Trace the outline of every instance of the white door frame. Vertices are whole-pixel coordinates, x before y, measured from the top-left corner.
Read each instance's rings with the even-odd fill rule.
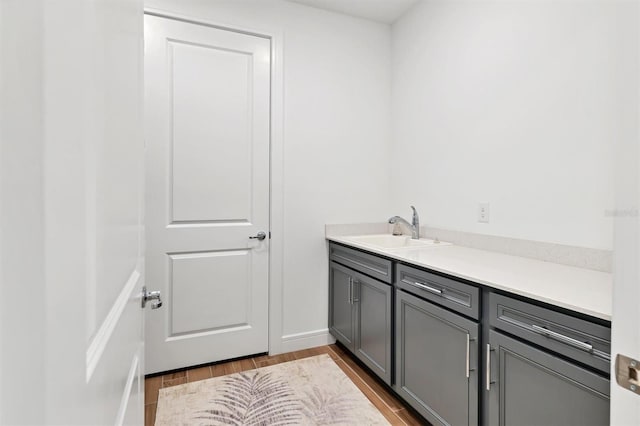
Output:
[[[282,353],[283,307],[283,289],[284,233],[283,214],[284,206],[283,182],[284,122],[283,45],[284,39],[282,31],[271,29],[258,29],[218,22],[159,9],[145,7],[144,12],[150,15],[178,20],[206,26],[268,38],[271,42],[270,129],[270,230],[271,234],[269,260],[269,354]]]

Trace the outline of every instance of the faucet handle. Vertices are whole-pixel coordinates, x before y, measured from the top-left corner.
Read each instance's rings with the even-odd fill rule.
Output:
[[[414,206],[410,206],[413,211],[412,224],[414,228],[415,238],[418,239],[420,238],[420,224],[418,212]]]
[[[417,211],[415,207],[414,206],[410,206],[413,211],[413,218],[414,226],[418,221],[419,223],[419,216]]]

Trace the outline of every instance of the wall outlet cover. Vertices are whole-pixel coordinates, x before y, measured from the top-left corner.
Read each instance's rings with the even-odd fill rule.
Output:
[[[489,223],[489,203],[479,203],[478,208],[478,222],[481,223]]]

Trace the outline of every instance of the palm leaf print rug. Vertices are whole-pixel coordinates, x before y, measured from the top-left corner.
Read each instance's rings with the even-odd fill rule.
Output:
[[[162,389],[160,389],[155,426],[174,425],[366,425],[389,425],[383,416],[327,354],[313,357]]]

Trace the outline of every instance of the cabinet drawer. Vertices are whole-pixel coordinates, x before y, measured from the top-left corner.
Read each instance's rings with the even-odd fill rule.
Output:
[[[479,288],[448,278],[405,265],[398,265],[396,275],[396,287],[451,309],[462,314],[475,319],[479,319],[480,306],[480,292]]]
[[[545,308],[498,294],[491,293],[489,297],[490,313],[490,322],[491,326],[505,331],[582,363],[608,373],[610,365],[610,328]]]
[[[392,263],[390,260],[332,243],[330,245],[330,259],[336,262],[346,266],[387,283],[392,283],[393,274],[392,273]]]

